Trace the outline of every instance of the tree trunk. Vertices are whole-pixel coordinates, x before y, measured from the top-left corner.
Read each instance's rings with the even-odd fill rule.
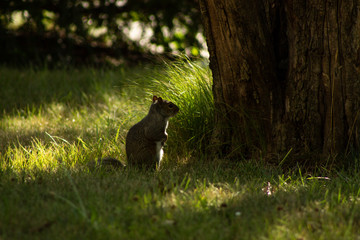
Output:
[[[318,153],[325,156],[343,154],[352,148],[358,148],[360,97],[360,1],[320,0],[288,0],[284,1],[268,0],[199,0],[210,54],[210,65],[213,75],[213,89],[216,113],[215,118],[216,123],[213,135],[213,143],[217,152],[230,157],[251,156],[255,153],[280,156],[292,149],[292,153],[303,155],[310,153]]]

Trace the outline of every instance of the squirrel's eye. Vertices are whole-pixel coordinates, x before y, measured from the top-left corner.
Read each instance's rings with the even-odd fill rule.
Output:
[[[174,105],[171,103],[167,106],[171,109],[171,107],[172,109]]]

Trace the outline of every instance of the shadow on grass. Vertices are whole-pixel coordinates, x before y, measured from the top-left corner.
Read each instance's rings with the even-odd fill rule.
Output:
[[[38,112],[43,107],[55,103],[60,103],[72,106],[73,108],[95,104],[101,104],[106,102],[105,96],[112,92],[115,95],[121,91],[128,80],[131,76],[131,70],[117,69],[102,70],[94,69],[75,69],[51,70],[44,69],[36,70],[30,68],[26,69],[16,69],[0,66],[0,81],[1,85],[0,92],[0,118],[7,114],[18,115]]]
[[[268,196],[261,190],[269,177],[276,177],[276,172],[265,170],[271,175],[263,175],[263,170],[249,172],[253,167],[251,163],[238,165],[234,164],[229,167],[209,163],[207,169],[201,169],[204,165],[194,163],[177,170],[167,169],[160,172],[142,171],[131,169],[107,172],[101,171],[91,171],[81,168],[71,170],[61,169],[51,172],[42,169],[31,173],[17,173],[10,169],[1,169],[1,178],[0,197],[4,211],[0,211],[0,219],[4,220],[0,226],[0,234],[5,238],[22,237],[59,237],[66,239],[79,237],[89,239],[152,239],[255,239],[266,238],[274,226],[280,224],[283,219],[304,209],[308,203],[322,200],[322,194],[317,194],[308,199],[298,197],[307,192],[281,191],[278,195]],[[218,191],[219,195],[226,191],[230,191],[227,196],[211,199],[211,191]],[[190,179],[188,184],[184,184],[184,179]]]

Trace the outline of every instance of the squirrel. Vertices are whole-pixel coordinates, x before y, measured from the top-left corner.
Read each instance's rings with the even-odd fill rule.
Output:
[[[168,135],[166,131],[169,119],[174,116],[179,112],[179,108],[173,103],[156,96],[153,96],[152,103],[149,112],[144,118],[129,129],[126,138],[126,149],[127,161],[129,166],[135,166],[141,168],[153,168],[157,166],[160,167],[161,162],[163,155],[163,147],[165,142],[167,141]],[[124,165],[118,160],[110,157],[98,160],[98,165],[103,166],[123,167]]]
[[[174,116],[179,112],[179,108],[173,103],[162,99],[161,97],[153,96],[153,103],[152,103],[148,114],[139,122],[129,129],[126,139],[126,153],[129,166],[148,167],[156,167],[156,163],[160,166],[163,154],[163,147],[168,137],[166,131],[169,119]]]

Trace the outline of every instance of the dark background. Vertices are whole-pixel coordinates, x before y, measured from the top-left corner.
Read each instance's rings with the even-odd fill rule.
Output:
[[[82,65],[87,64],[95,66],[110,65],[117,65],[128,62],[135,62],[143,60],[151,55],[179,52],[185,52],[190,55],[198,55],[201,48],[201,43],[196,37],[198,33],[202,33],[200,14],[197,6],[197,2],[192,0],[99,0],[1,0],[0,5],[0,64],[21,66],[28,65],[41,65],[45,64],[50,67],[61,65]],[[148,43],[142,44],[137,40],[132,40],[127,33],[131,24],[136,22],[146,34],[145,30],[151,28],[153,33]],[[148,46],[160,46],[161,52],[155,52]],[[96,29],[104,29],[100,34],[91,34]]]

